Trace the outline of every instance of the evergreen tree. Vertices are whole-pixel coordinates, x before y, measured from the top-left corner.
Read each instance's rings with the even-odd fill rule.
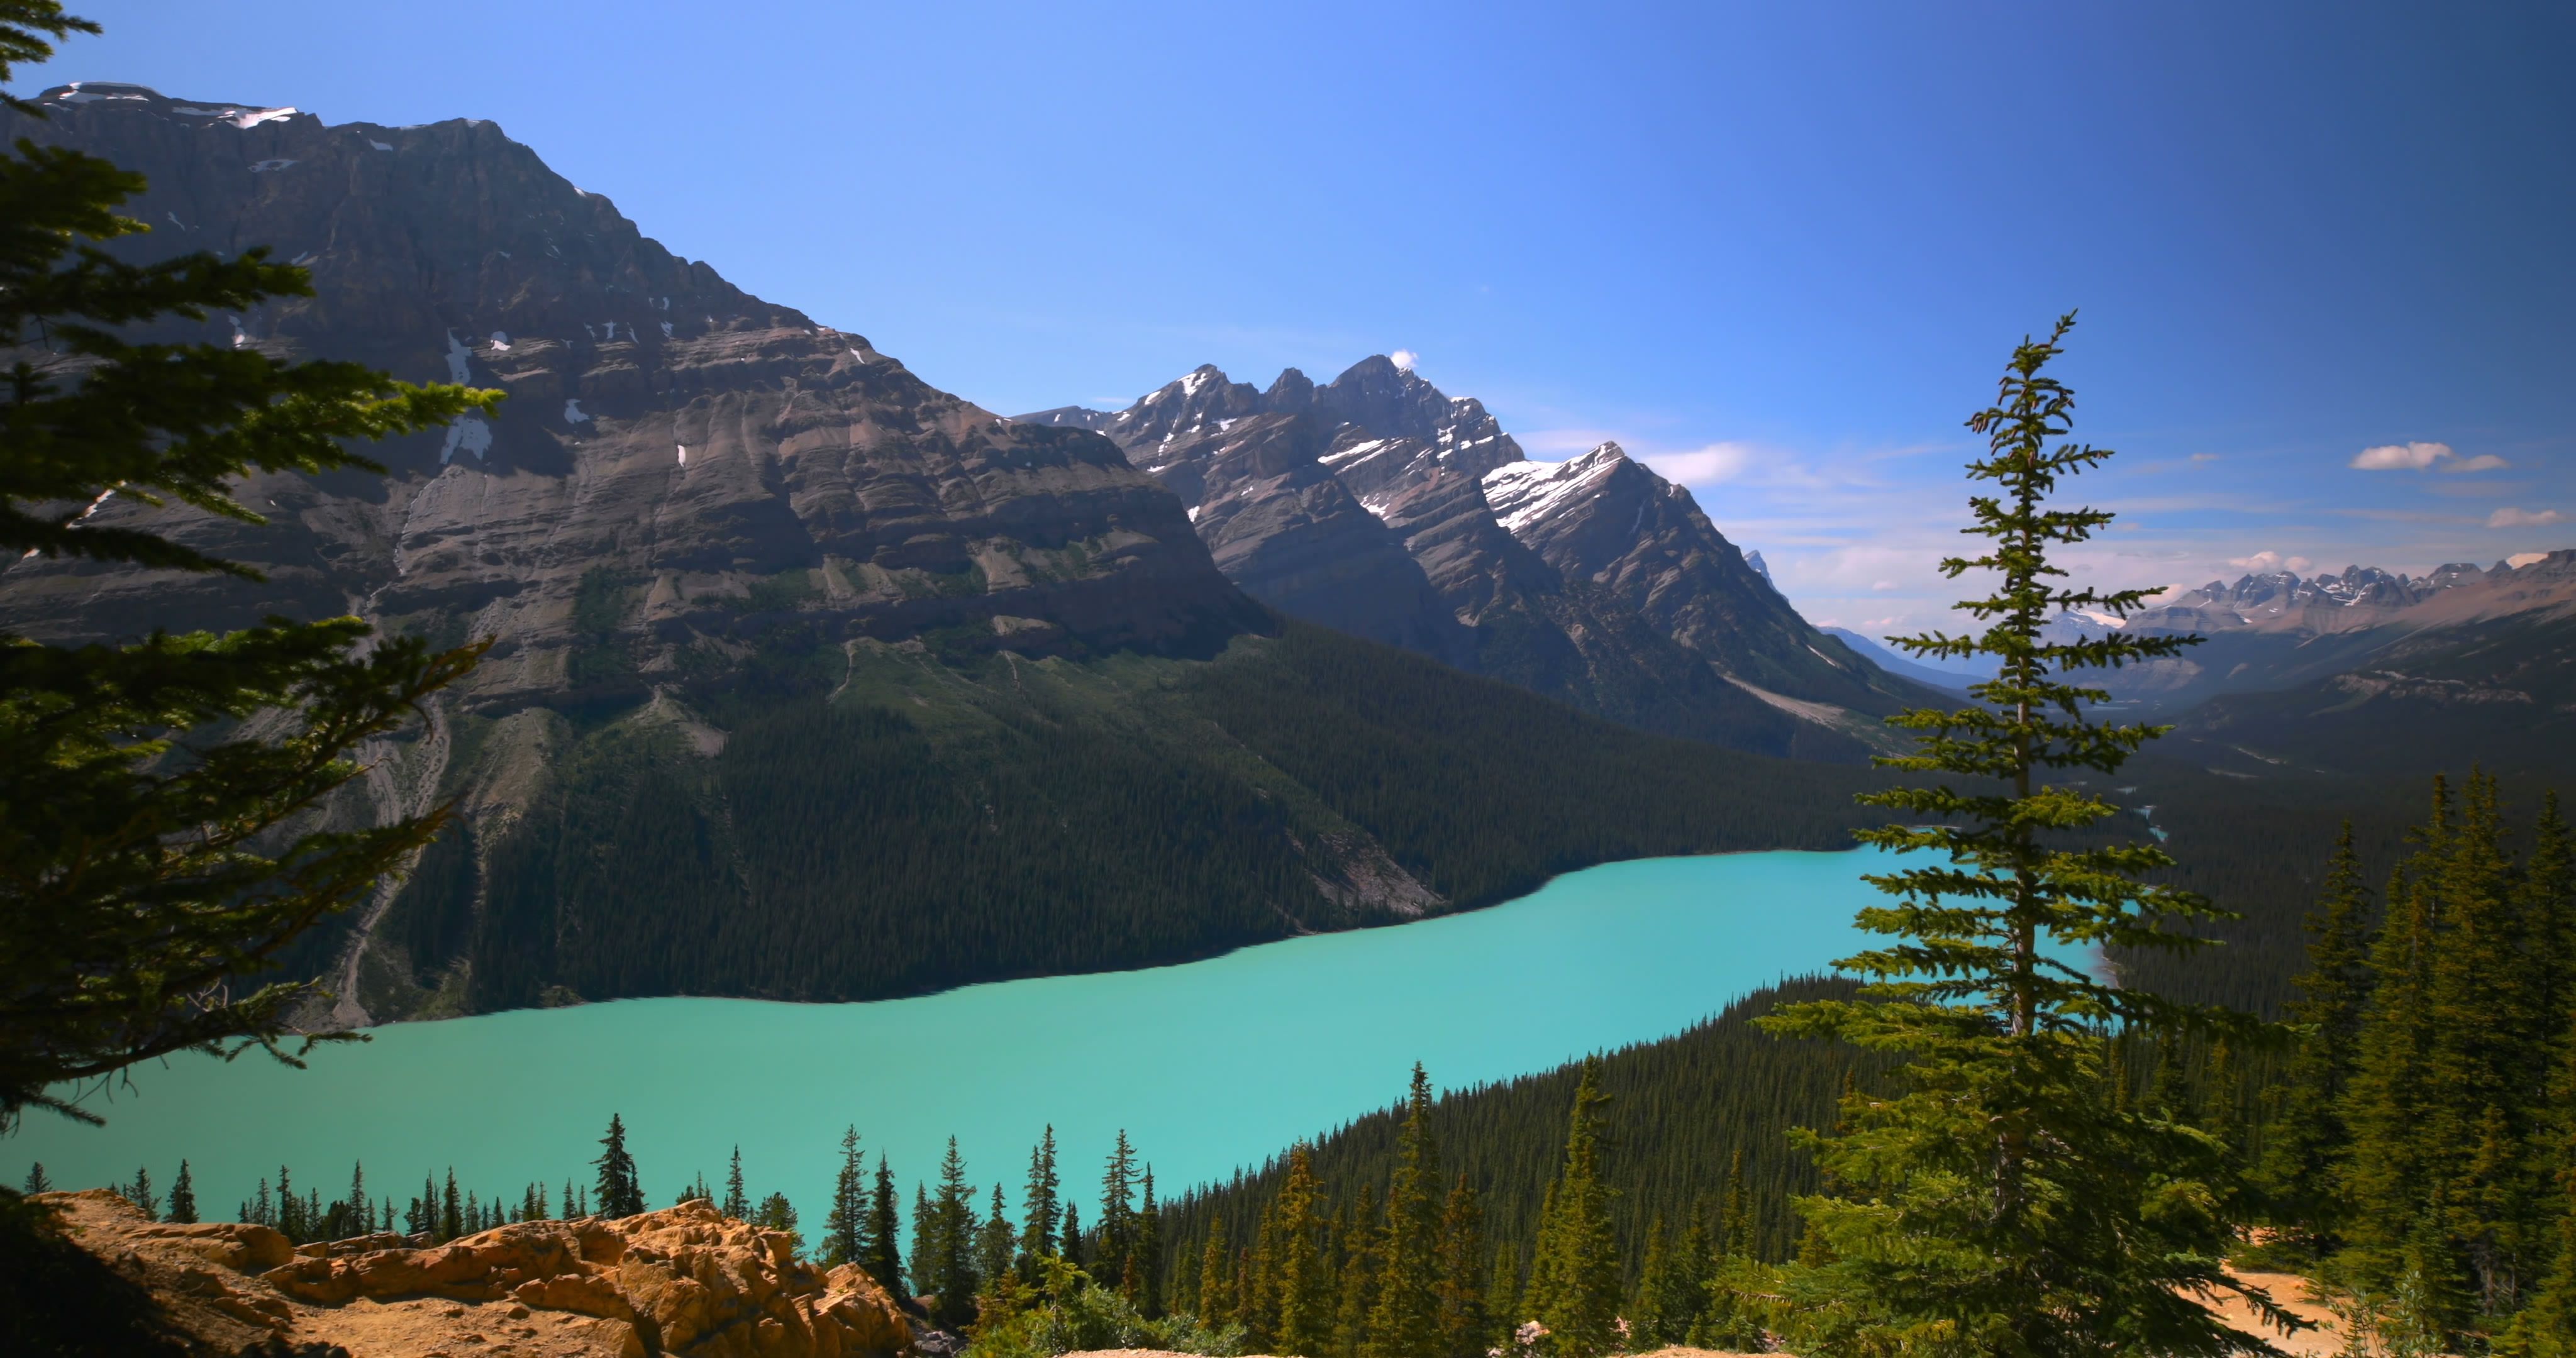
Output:
[[[2343,823],[2320,895],[2306,920],[2308,970],[2295,981],[2288,1016],[2299,1034],[2286,1076],[2273,1095],[2277,1108],[2268,1129],[2261,1176],[2276,1220],[2311,1253],[2322,1254],[2334,1247],[2342,1219],[2335,1169],[2350,1141],[2340,1110],[2357,1061],[2359,1036],[2370,999],[2370,904],[2348,820]]]
[[[136,1176],[131,1183],[119,1186],[118,1192],[148,1219],[157,1219],[159,1201],[152,1188],[147,1168],[138,1165]]]
[[[750,1208],[742,1173],[740,1149],[737,1143],[732,1150],[726,1184],[725,1194],[721,1209],[726,1216],[739,1220],[747,1218]],[[854,1146],[855,1132],[853,1126],[849,1138],[845,1139],[845,1147]],[[849,1255],[839,1259],[825,1259],[826,1264],[847,1262]],[[845,1177],[851,1176],[851,1166],[845,1162],[843,1172]],[[836,1191],[835,1210],[840,1210],[841,1200]],[[827,1232],[827,1240],[836,1238]]]
[[[820,1262],[827,1267],[863,1260],[869,1209],[864,1160],[859,1148],[859,1140],[854,1123],[846,1128],[841,1143],[842,1155],[821,1243]],[[734,1179],[739,1180],[739,1157],[737,1149]]]
[[[933,1275],[920,1281],[937,1297],[933,1317],[952,1327],[972,1319],[974,1300],[981,1286],[974,1267],[976,1213],[973,1186],[965,1179],[965,1167],[955,1137],[951,1135],[940,1169],[939,1185],[931,1204]]]
[[[1136,1240],[1133,1257],[1139,1281],[1135,1301],[1139,1314],[1149,1320],[1162,1319],[1165,1310],[1161,1286],[1163,1251],[1161,1209],[1157,1199],[1152,1168],[1147,1164],[1141,1178],[1142,1202],[1136,1218]],[[1000,1189],[996,1186],[995,1193],[998,1202]]]
[[[1540,1226],[1527,1307],[1548,1332],[1552,1351],[1564,1358],[1590,1358],[1613,1351],[1619,1341],[1615,1326],[1621,1291],[1622,1265],[1609,1214],[1609,1189],[1601,1182],[1599,1161],[1602,1109],[1609,1100],[1598,1088],[1598,1061],[1587,1057],[1570,1118],[1564,1158]]]
[[[463,1208],[464,1200],[457,1187],[452,1165],[447,1172],[441,1203],[438,1236],[441,1241],[456,1239],[468,1233],[468,1225]]]
[[[783,1193],[773,1192],[757,1205],[751,1218],[752,1224],[766,1230],[784,1232],[792,1237],[795,1248],[802,1249],[803,1238],[798,1228],[798,1217],[791,1202]]]
[[[1233,1254],[1227,1242],[1229,1236],[1221,1219],[1214,1223],[1203,1245],[1192,1310],[1203,1328],[1213,1329],[1226,1323],[1239,1309],[1234,1290]]]
[[[1438,1197],[1444,1180],[1438,1150],[1429,1126],[1432,1102],[1426,1069],[1416,1062],[1408,1092],[1406,1117],[1399,1139],[1398,1163],[1389,1185],[1383,1271],[1374,1310],[1369,1319],[1369,1342],[1363,1349],[1366,1358],[1420,1358],[1440,1352],[1442,1341],[1441,1209]]]
[[[279,1174],[275,1226],[294,1243],[306,1243],[309,1238],[305,1222],[302,1202],[292,1193],[290,1172],[287,1166],[281,1164]]]
[[[245,1220],[250,1223],[274,1227],[275,1221],[267,1178],[263,1176],[258,1182],[257,1190]]]
[[[366,1208],[370,1200],[364,1188],[363,1163],[354,1160],[350,1191],[346,1201],[351,1206],[351,1215],[347,1224],[350,1234],[364,1234],[369,1228],[366,1218]]]
[[[875,1172],[866,1232],[857,1261],[891,1296],[908,1297],[901,1262],[897,1198],[894,1179],[882,1152]]]
[[[1628,1346],[1639,1351],[1685,1342],[1704,1300],[1705,1283],[1677,1232],[1668,1238],[1665,1221],[1659,1216],[1651,1221],[1640,1266],[1636,1295],[1627,1313],[1631,1326]]]
[[[1025,1217],[1019,1245],[1019,1265],[1024,1283],[1036,1283],[1036,1260],[1058,1253],[1056,1238],[1060,1185],[1056,1163],[1056,1147],[1051,1124],[1046,1125],[1040,1144],[1033,1147],[1024,1194]]]
[[[293,939],[359,899],[437,833],[446,809],[369,828],[312,828],[307,813],[358,774],[357,749],[405,724],[427,697],[471,667],[479,647],[433,656],[420,641],[371,638],[357,617],[302,623],[279,620],[229,635],[159,633],[127,645],[54,646],[0,631],[0,920],[0,966],[11,992],[0,1026],[0,1132],[33,1107],[96,1123],[79,1101],[119,1068],[179,1050],[238,1052],[254,1045],[289,1063],[290,1014],[320,992],[312,980],[254,984]],[[149,228],[115,210],[144,190],[143,179],[92,156],[22,140],[0,159],[0,342],[13,352],[0,421],[0,560],[31,556],[258,579],[254,571],[159,534],[108,504],[176,501],[241,524],[265,522],[233,496],[248,473],[383,470],[350,450],[354,443],[436,426],[497,398],[456,387],[414,388],[350,362],[283,363],[249,347],[148,339],[168,326],[313,292],[305,270],[271,262],[265,248],[129,265],[100,247]],[[99,30],[48,0],[15,0],[0,10],[0,73],[52,55],[46,38]],[[29,100],[0,96],[20,116],[44,117]]]
[[[1016,1233],[1008,1217],[1003,1188],[997,1183],[991,1187],[989,1209],[980,1225],[975,1260],[975,1273],[986,1292],[1002,1286],[1010,1277]]]
[[[487,1228],[485,1213],[476,1193],[469,1189],[465,1195],[463,1218],[466,1235],[477,1234]]]
[[[1435,1268],[1437,1283],[1437,1339],[1434,1348],[1424,1351],[1440,1358],[1484,1358],[1493,1327],[1480,1275],[1487,1263],[1481,1206],[1473,1186],[1462,1171],[1451,1186],[1441,1213]]]
[[[1079,1221],[1077,1204],[1068,1200],[1064,1205],[1061,1250],[1061,1258],[1078,1269],[1083,1268],[1086,1262],[1085,1233]]]
[[[603,1154],[592,1162],[597,1168],[595,1191],[598,1214],[613,1219],[637,1215],[647,1210],[635,1161],[626,1148],[622,1118],[613,1112],[607,1132],[601,1140]]]
[[[2052,549],[2084,542],[2114,517],[2106,511],[2048,509],[2058,482],[2111,456],[2106,450],[2066,442],[2073,395],[2043,371],[2074,322],[2068,315],[2047,340],[2017,348],[1995,403],[1968,421],[1990,444],[1968,475],[1998,492],[1971,496],[1972,534],[1990,540],[1985,556],[1944,560],[1945,575],[1992,572],[1996,591],[1960,606],[1988,626],[1981,635],[1900,639],[1912,654],[1995,657],[2000,669],[1962,708],[1908,711],[1889,723],[1919,732],[1918,753],[1879,762],[1908,772],[1969,778],[1966,788],[1923,780],[1863,796],[1907,818],[1859,837],[1887,851],[1937,853],[1943,864],[1870,877],[1893,900],[1859,913],[1862,928],[1901,939],[1838,964],[1873,979],[1872,1000],[1797,1005],[1766,1021],[1777,1033],[1841,1039],[1910,1057],[1898,1096],[1847,1098],[1842,1134],[1807,1138],[1836,1194],[1798,1201],[1826,1264],[1801,1273],[1803,1344],[1817,1357],[1889,1349],[2049,1355],[2135,1350],[2188,1356],[2259,1350],[2262,1343],[2222,1324],[2194,1296],[2240,1291],[2271,1318],[2287,1318],[2221,1267],[2232,1232],[2229,1166],[2202,1131],[2162,1119],[2114,1113],[2104,1106],[2101,1029],[2117,1023],[2157,1034],[2224,1018],[2188,1010],[2141,987],[2110,987],[2043,948],[2187,949],[2205,942],[2184,929],[2220,913],[2195,895],[2142,880],[2173,863],[2155,844],[2065,845],[2118,810],[2082,787],[2042,782],[2053,769],[2111,775],[2160,728],[2094,724],[2084,710],[2108,696],[2062,676],[2175,654],[2190,638],[2122,633],[2058,644],[2043,639],[2048,622],[2069,609],[2131,612],[2147,592],[2063,588]]]
[[[1524,1294],[1521,1255],[1517,1248],[1507,1244],[1496,1250],[1485,1301],[1487,1314],[1491,1324],[1490,1336],[1498,1343],[1529,1318]]]
[[[911,1247],[907,1270],[916,1289],[925,1295],[937,1292],[940,1273],[934,1259],[936,1229],[926,1187],[917,1180],[912,1215]]]
[[[1713,1252],[1720,1257],[1732,1255],[1752,1257],[1755,1251],[1752,1233],[1753,1209],[1746,1177],[1744,1150],[1739,1145],[1731,1154],[1719,1235]]]
[[[1335,1319],[1321,1247],[1323,1220],[1309,1149],[1302,1141],[1291,1148],[1288,1172],[1272,1212],[1268,1262],[1276,1309],[1272,1327],[1273,1341],[1283,1354],[1309,1358],[1326,1358],[1331,1348]]]
[[[22,1195],[28,1195],[53,1191],[53,1186],[41,1162],[32,1163],[31,1168],[22,1185]]]
[[[188,1224],[197,1223],[200,1219],[189,1162],[183,1158],[172,1185],[168,1211],[164,1219],[173,1223]]]
[[[1124,1129],[1119,1129],[1102,1177],[1100,1212],[1095,1229],[1098,1239],[1094,1275],[1115,1280],[1123,1275],[1133,1251],[1133,1230],[1135,1155]]]
[[[2417,1109],[2420,1133],[2441,1149],[2434,1189],[2448,1274],[2464,1269],[2473,1279],[2480,1312],[2497,1315],[2518,1308],[2520,1280],[2533,1271],[2530,1255],[2546,1225],[2531,1214],[2547,1193],[2525,1154],[2547,1076],[2547,1035],[2558,1031],[2539,1012],[2545,986],[2527,965],[2537,953],[2519,914],[2497,782],[2474,771],[2462,795],[2459,824],[2433,880],[2440,897],[2427,1000],[2432,1034],[2426,1069],[2427,1104]]]
[[[1350,1216],[1341,1233],[1340,1249],[1327,1252],[1340,1262],[1333,1276],[1334,1341],[1332,1350],[1336,1358],[1359,1358],[1371,1350],[1371,1320],[1381,1293],[1385,1262],[1386,1229],[1371,1185],[1363,1181],[1350,1205]]]

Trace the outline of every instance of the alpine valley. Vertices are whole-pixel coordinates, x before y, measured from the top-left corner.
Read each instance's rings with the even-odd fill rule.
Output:
[[[67,642],[351,612],[398,633],[495,645],[411,739],[385,743],[347,821],[456,801],[461,816],[399,889],[301,943],[285,967],[336,975],[343,1022],[669,993],[858,1000],[998,978],[1169,962],[1299,933],[1397,921],[1499,901],[1583,865],[1646,855],[1847,844],[1875,719],[1915,693],[1806,625],[1681,491],[1609,447],[1559,467],[1528,462],[1485,411],[1374,358],[1320,388],[1291,372],[1264,395],[1202,370],[1120,414],[1002,418],[931,386],[865,340],[735,289],[707,264],[678,259],[487,121],[390,128],[89,82],[50,90],[11,132],[100,155],[149,179],[128,212],[154,229],[113,245],[133,259],[264,246],[311,271],[315,294],[168,333],[502,389],[503,407],[377,450],[388,476],[267,476],[243,491],[262,526],[109,499],[98,522],[141,522],[264,571],[266,583],[25,560],[0,575],[0,619],[27,636]]]

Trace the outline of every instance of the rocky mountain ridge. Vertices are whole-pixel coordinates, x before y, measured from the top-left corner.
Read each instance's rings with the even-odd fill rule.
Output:
[[[1074,422],[1010,422],[925,382],[861,337],[733,289],[707,264],[679,259],[486,121],[389,128],[94,83],[55,88],[9,131],[139,170],[150,184],[125,210],[157,229],[109,244],[130,260],[270,244],[311,271],[315,295],[163,328],[163,336],[505,389],[499,413],[371,449],[389,474],[255,477],[238,494],[269,521],[251,525],[110,499],[103,521],[137,521],[268,574],[265,585],[28,559],[0,563],[0,629],[72,642],[344,613],[446,645],[490,637],[491,654],[412,731],[369,748],[364,784],[330,811],[337,824],[455,804],[459,817],[400,885],[300,942],[281,967],[330,977],[344,1024],[676,992],[851,1001],[993,979],[1179,961],[1250,943],[1485,904],[1607,857],[1841,842],[1849,778],[1620,729],[1403,653],[1284,620],[1226,580],[1189,510],[1243,560],[1326,593],[1357,566],[1413,576],[1429,645],[1462,631],[1388,530],[1318,463],[1348,415],[1467,443],[1487,436],[1461,407],[1385,374],[1299,395],[1288,383],[1257,447],[1204,467],[1214,499],[1186,506],[1114,442]],[[1671,645],[1675,673],[1784,726],[1790,723]],[[1496,761],[1511,740],[1552,777],[1521,789]],[[1264,516],[1316,527],[1302,536],[1261,532]],[[1382,550],[1350,557],[1325,528]],[[1515,569],[1552,570],[1519,547]]]
[[[1533,462],[1480,401],[1451,396],[1380,354],[1320,385],[1291,368],[1263,390],[1205,364],[1115,413],[1068,407],[1018,417],[1024,423],[1100,430],[1191,508],[1193,523],[1230,579],[1280,611],[1425,653],[1633,724],[1779,752],[1861,754],[1877,718],[1923,696],[1806,623],[1755,565],[1709,521],[1691,496],[1609,442],[1562,463]]]

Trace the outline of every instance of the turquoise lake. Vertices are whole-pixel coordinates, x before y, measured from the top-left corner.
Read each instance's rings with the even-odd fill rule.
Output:
[[[811,1238],[821,1224],[843,1127],[855,1123],[870,1157],[883,1150],[902,1183],[930,1177],[952,1132],[977,1183],[1003,1182],[1012,1203],[1042,1126],[1055,1125],[1068,1193],[1086,1199],[1115,1132],[1124,1126],[1167,1196],[1398,1099],[1416,1059],[1444,1089],[1501,1079],[1685,1028],[1750,990],[1857,950],[1854,910],[1877,895],[1858,875],[1885,862],[1874,850],[1650,859],[1592,867],[1494,908],[1402,926],[1294,939],[1174,967],[986,984],[919,998],[835,1006],[692,998],[637,1000],[376,1028],[373,1042],[323,1048],[298,1072],[253,1053],[228,1066],[194,1055],[134,1070],[131,1088],[91,1105],[109,1124],[95,1129],[32,1112],[0,1162],[12,1184],[39,1160],[60,1188],[98,1187],[146,1165],[162,1190],[186,1156],[207,1218],[224,1218],[283,1162],[327,1201],[345,1193],[353,1160],[364,1161],[371,1195],[403,1201],[452,1165],[461,1187],[514,1202],[529,1180],[590,1182],[589,1161],[612,1110],[623,1116],[651,1205],[664,1206],[699,1172],[719,1188],[736,1143],[751,1193],[788,1192]]]

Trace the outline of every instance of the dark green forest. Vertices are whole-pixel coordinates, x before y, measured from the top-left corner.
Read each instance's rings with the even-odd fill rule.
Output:
[[[826,1001],[879,998],[982,980],[1173,962],[1304,931],[1395,921],[1411,912],[1317,889],[1378,850],[1453,910],[1524,894],[1555,874],[1617,858],[1769,848],[1840,848],[1865,817],[1850,797],[1875,777],[1865,769],[1779,760],[1625,729],[1394,650],[1292,622],[1209,663],[1137,658],[1100,663],[895,656],[871,683],[844,685],[843,660],[780,652],[747,679],[691,695],[726,738],[712,758],[689,753],[668,726],[593,714],[524,816],[499,829],[464,818],[424,856],[381,928],[424,989],[461,976],[467,1010],[679,992]]]
[[[1615,1189],[1610,1215],[1621,1239],[1642,1243],[1657,1220],[1676,1233],[1693,1223],[1714,1231],[1738,1183],[1748,1230],[1734,1248],[1766,1258],[1782,1258],[1796,1240],[1790,1197],[1816,1189],[1814,1167],[1788,1146],[1789,1128],[1830,1122],[1847,1078],[1883,1079],[1888,1063],[1848,1048],[1771,1037],[1751,1022],[1783,1003],[1851,995],[1851,981],[1806,977],[1756,991],[1681,1034],[1603,1054],[1598,1061],[1598,1083],[1607,1097],[1602,1172]],[[1445,1163],[1464,1174],[1481,1203],[1487,1244],[1524,1272],[1533,1254],[1542,1201],[1558,1165],[1580,1066],[1572,1065],[1448,1093],[1432,1104],[1430,1126]],[[1209,1235],[1221,1232],[1231,1250],[1250,1251],[1261,1211],[1278,1192],[1287,1167],[1285,1151],[1223,1183],[1178,1194],[1162,1206],[1176,1297],[1187,1297]],[[1382,1203],[1396,1159],[1404,1107],[1397,1103],[1318,1136],[1309,1148],[1314,1173],[1332,1207],[1348,1208],[1364,1185]],[[1632,1251],[1624,1261],[1632,1283],[1643,1259]]]

